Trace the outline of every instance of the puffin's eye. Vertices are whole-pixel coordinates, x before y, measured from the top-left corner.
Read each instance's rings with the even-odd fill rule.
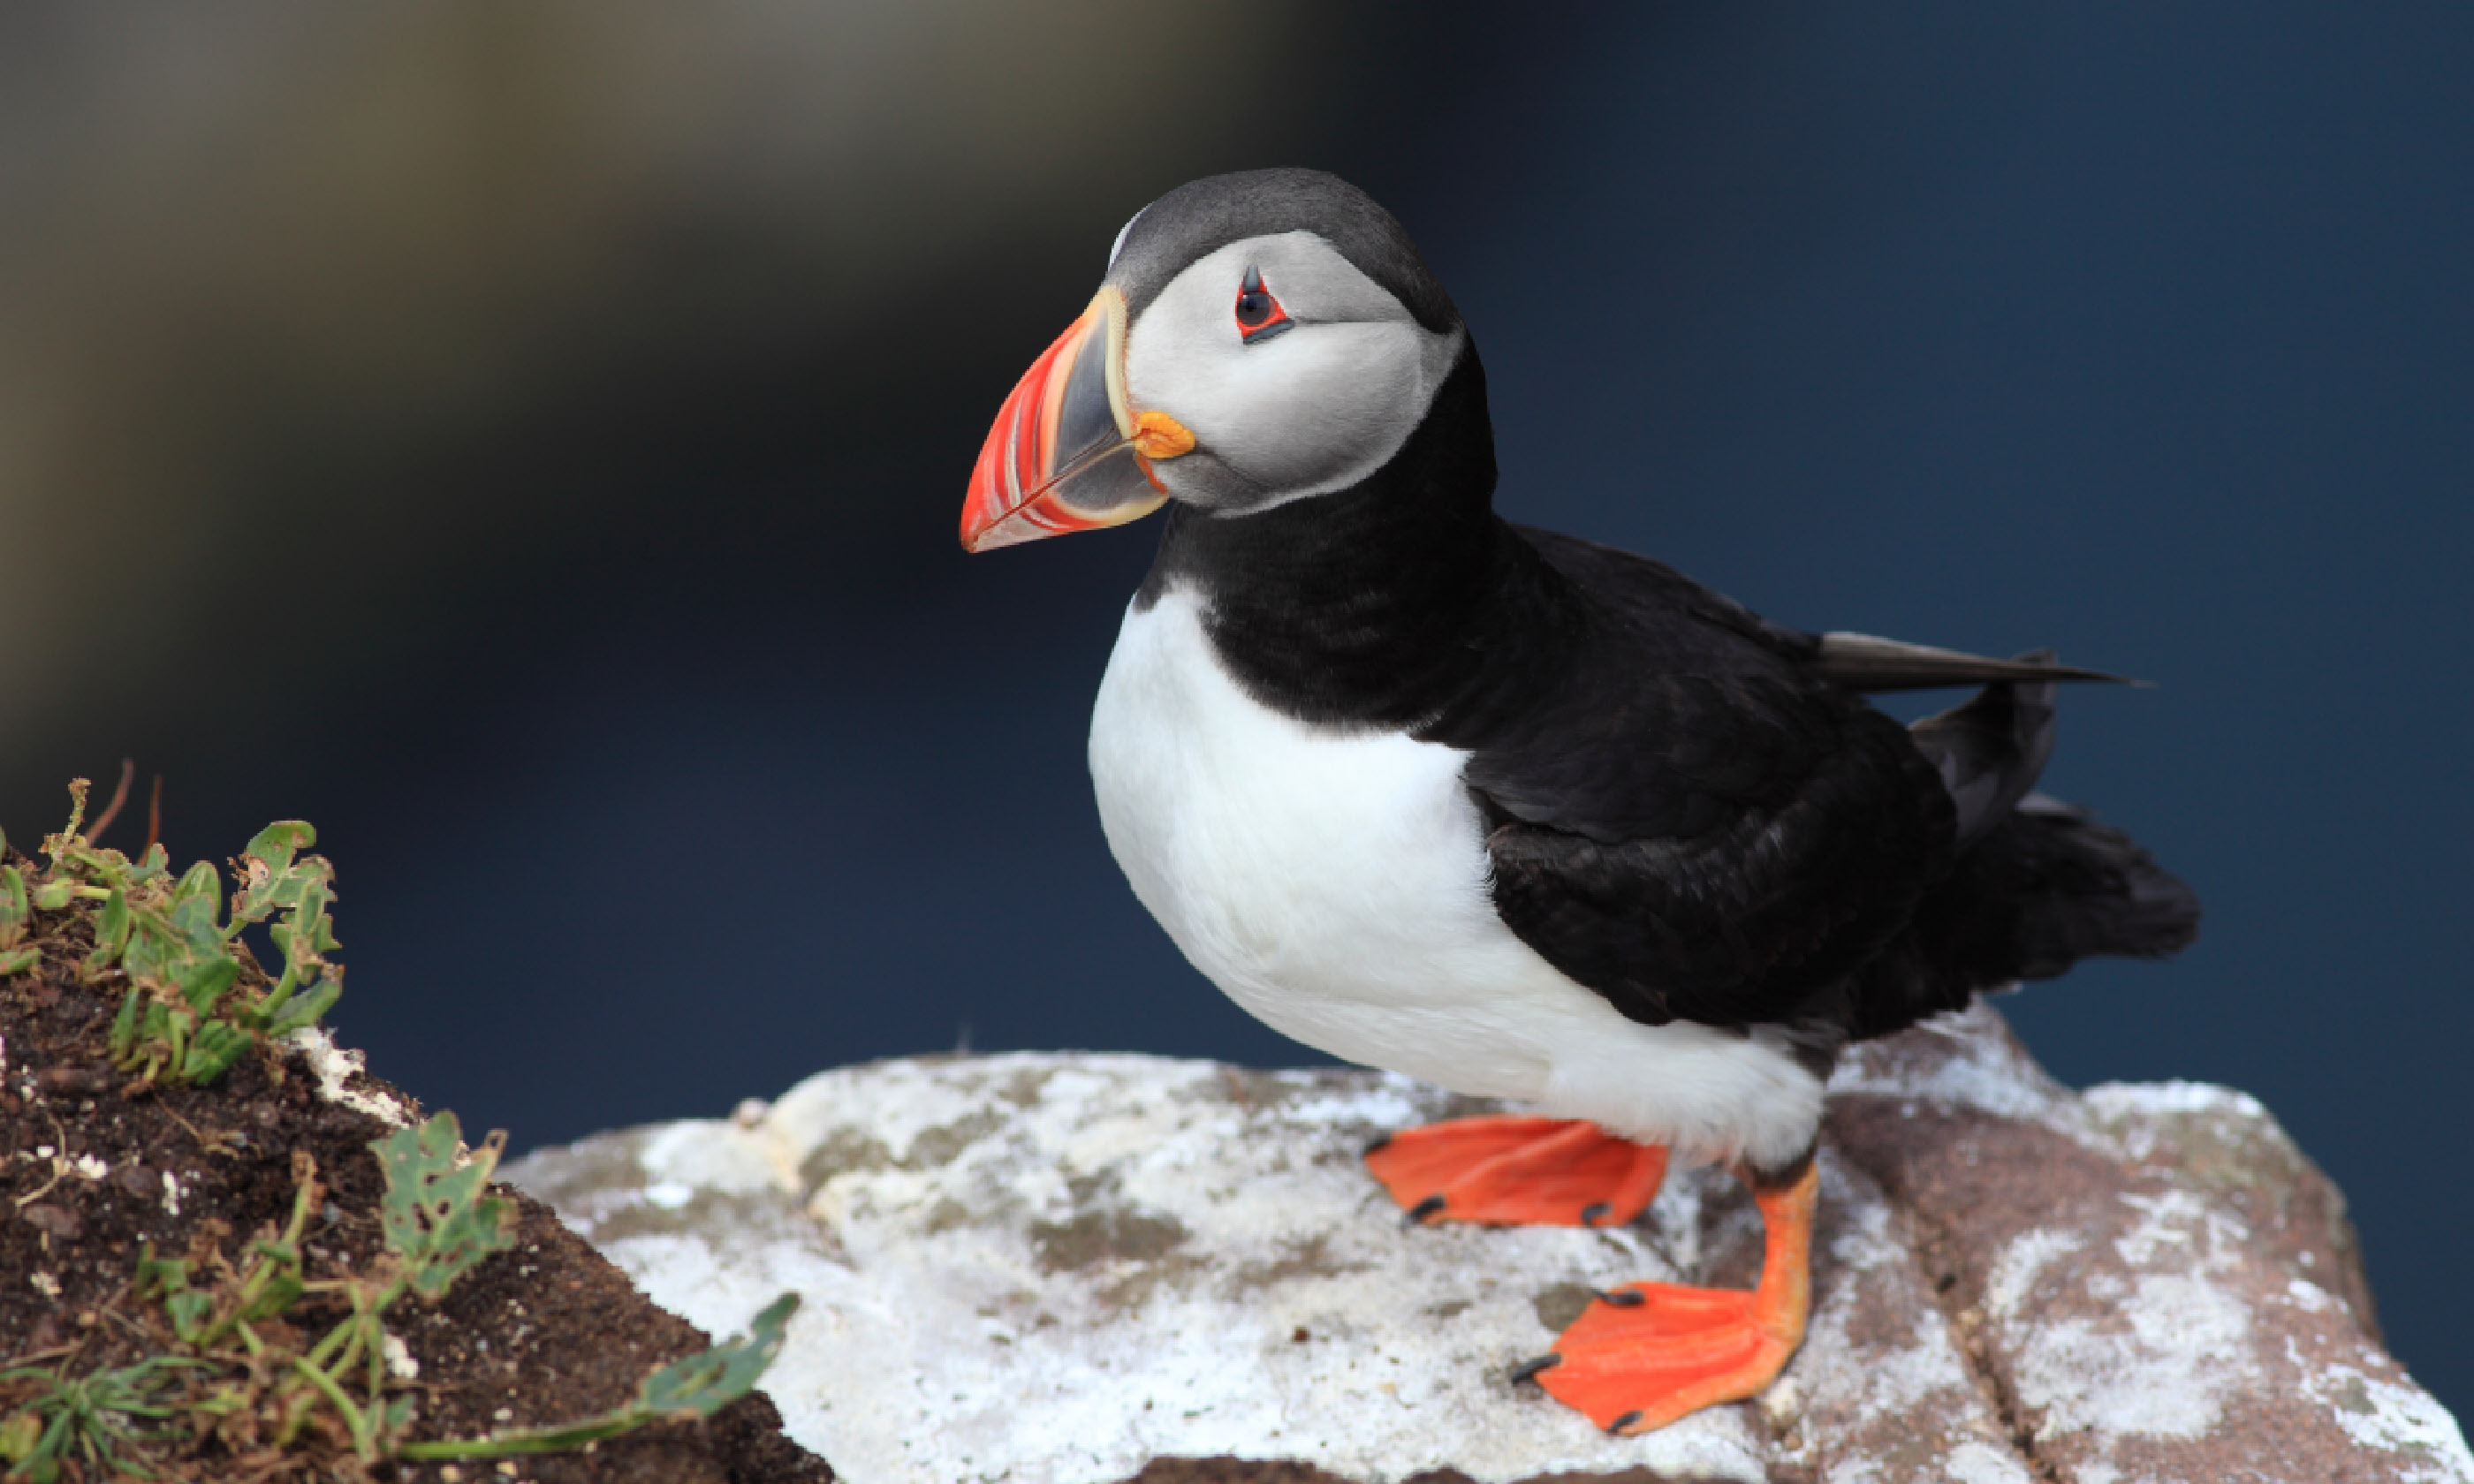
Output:
[[[1258,269],[1250,264],[1245,275],[1235,302],[1234,315],[1244,343],[1249,345],[1272,337],[1292,327],[1295,323],[1264,284]]]

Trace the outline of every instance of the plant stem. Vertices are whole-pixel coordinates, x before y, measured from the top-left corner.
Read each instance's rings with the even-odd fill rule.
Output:
[[[270,1020],[280,1012],[300,987],[295,964],[287,957],[286,965],[277,983],[257,1008],[255,1014],[262,1020]]]
[[[652,1416],[622,1408],[606,1415],[564,1427],[538,1430],[511,1429],[476,1439],[447,1439],[403,1443],[393,1450],[397,1458],[432,1459],[548,1453],[568,1450],[588,1443],[621,1435],[655,1420]]]
[[[291,1366],[321,1392],[344,1416],[361,1450],[364,1462],[376,1462],[376,1456],[369,1449],[364,1435],[363,1413],[327,1374],[297,1357]]]

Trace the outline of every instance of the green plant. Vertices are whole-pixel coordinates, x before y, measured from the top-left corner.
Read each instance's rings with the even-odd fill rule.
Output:
[[[217,1384],[195,1386],[176,1403],[145,1400],[148,1417],[192,1416],[192,1432],[202,1436],[215,1419],[273,1403],[275,1447],[292,1447],[323,1409],[329,1411],[359,1459],[483,1457],[565,1451],[668,1418],[707,1417],[751,1391],[779,1351],[798,1296],[785,1293],[756,1317],[749,1333],[654,1371],[629,1403],[598,1416],[554,1427],[504,1429],[477,1439],[405,1442],[411,1399],[388,1393],[386,1315],[407,1295],[434,1301],[488,1255],[511,1246],[507,1204],[485,1193],[504,1141],[501,1133],[466,1151],[454,1114],[443,1113],[372,1143],[387,1184],[379,1213],[384,1252],[365,1273],[316,1281],[303,1278],[301,1242],[307,1219],[325,1195],[312,1160],[294,1154],[295,1198],[287,1226],[279,1233],[271,1224],[245,1248],[241,1266],[227,1261],[207,1243],[189,1257],[161,1257],[143,1248],[133,1293],[160,1305],[174,1339],[202,1358],[177,1361],[211,1372]],[[256,1327],[282,1318],[310,1295],[341,1300],[351,1312],[307,1351],[284,1347],[290,1325]],[[26,1434],[28,1412],[6,1424]],[[0,1426],[0,1451],[12,1435]]]
[[[510,1245],[505,1203],[483,1195],[505,1142],[504,1131],[496,1131],[464,1159],[456,1116],[445,1111],[417,1127],[400,1129],[373,1145],[388,1184],[380,1213],[384,1241],[402,1268],[386,1292],[381,1307],[407,1289],[434,1301],[458,1278],[489,1254]]]
[[[511,1246],[505,1203],[484,1195],[505,1137],[498,1132],[464,1156],[455,1116],[443,1112],[416,1127],[401,1129],[372,1145],[388,1182],[379,1214],[390,1265],[377,1281],[344,1281],[353,1314],[291,1369],[342,1415],[361,1458],[494,1456],[568,1450],[672,1416],[707,1416],[750,1391],[783,1344],[783,1328],[799,1303],[796,1294],[784,1294],[756,1318],[751,1333],[662,1368],[646,1378],[633,1402],[594,1418],[557,1427],[503,1430],[475,1440],[397,1441],[409,1408],[401,1400],[385,1401],[383,1314],[407,1292],[433,1301],[489,1254]],[[366,1367],[366,1401],[354,1402],[345,1384],[356,1360]]]
[[[0,1427],[0,1459],[12,1465],[6,1478],[36,1484],[53,1484],[63,1462],[76,1457],[101,1477],[122,1472],[148,1480],[156,1476],[133,1459],[120,1455],[118,1448],[138,1448],[155,1434],[130,1425],[133,1419],[161,1420],[174,1416],[177,1408],[161,1394],[180,1379],[179,1371],[205,1367],[205,1362],[173,1356],[155,1356],[131,1366],[71,1378],[61,1373],[26,1367],[0,1372],[0,1384],[32,1381],[42,1388]]]
[[[750,1392],[784,1344],[784,1327],[800,1303],[797,1294],[785,1293],[756,1316],[749,1332],[660,1369],[645,1379],[633,1402],[587,1421],[557,1427],[504,1429],[480,1439],[404,1443],[396,1449],[397,1457],[444,1458],[540,1453],[567,1450],[621,1434],[663,1418],[707,1417]]]
[[[34,967],[40,960],[39,947],[21,943],[32,915],[28,892],[22,874],[14,865],[0,865],[0,976],[22,972]]]
[[[301,854],[316,842],[313,826],[296,820],[271,824],[250,843],[237,863],[237,884],[227,914],[221,874],[203,861],[174,877],[162,847],[151,844],[135,862],[118,850],[93,846],[82,831],[88,784],[82,778],[71,783],[72,810],[67,826],[43,843],[51,867],[31,889],[16,867],[0,867],[0,972],[21,971],[37,962],[37,948],[17,945],[36,908],[56,911],[75,900],[96,901],[93,946],[79,969],[87,984],[101,984],[117,972],[129,981],[109,1042],[114,1065],[145,1083],[206,1085],[221,1077],[253,1045],[317,1022],[341,995],[342,969],[326,956],[337,947],[331,925],[332,868],[322,856]],[[262,993],[245,985],[236,941],[247,928],[262,923],[284,961],[281,975]]]
[[[226,1280],[200,1288],[191,1282],[200,1259],[156,1257],[151,1243],[142,1244],[134,1290],[138,1297],[159,1301],[178,1341],[208,1352],[235,1338],[253,1358],[264,1353],[250,1323],[282,1316],[308,1289],[303,1278],[300,1242],[309,1214],[325,1190],[317,1181],[315,1161],[304,1151],[294,1151],[295,1201],[287,1227],[278,1235],[270,1226],[247,1246],[248,1266],[233,1271],[208,1247],[209,1258],[226,1272]]]
[[[786,1294],[757,1316],[748,1334],[654,1371],[628,1404],[566,1426],[506,1429],[476,1440],[407,1441],[413,1400],[389,1374],[387,1314],[407,1296],[433,1303],[488,1256],[513,1245],[511,1209],[487,1190],[505,1140],[498,1132],[467,1150],[455,1115],[446,1112],[371,1142],[386,1185],[378,1209],[381,1250],[358,1270],[312,1280],[304,1264],[303,1233],[327,1193],[308,1152],[292,1152],[294,1201],[282,1229],[270,1222],[228,1258],[211,1228],[177,1257],[143,1243],[133,1284],[110,1307],[115,1321],[158,1350],[133,1364],[71,1377],[68,1365],[0,1371],[0,1390],[14,1394],[0,1423],[0,1462],[11,1484],[176,1472],[213,1437],[251,1448],[253,1476],[272,1477],[286,1458],[323,1472],[346,1446],[365,1466],[392,1457],[475,1457],[564,1451],[672,1417],[706,1417],[748,1393],[779,1351],[797,1296]],[[332,874],[307,823],[280,821],[260,832],[235,863],[235,887],[227,905],[221,874],[204,862],[174,878],[161,847],[151,844],[137,860],[94,845],[82,831],[87,784],[74,781],[69,825],[43,844],[51,866],[34,876],[0,860],[0,975],[36,968],[72,922],[91,922],[93,945],[77,969],[89,986],[129,981],[109,1042],[114,1063],[145,1083],[203,1085],[222,1076],[254,1043],[315,1023],[341,993],[331,920]],[[285,965],[272,985],[247,969],[239,936],[262,924]],[[297,1324],[307,1301],[348,1310],[314,1345]],[[76,906],[81,910],[31,943],[37,916]]]
[[[434,1301],[482,1258],[512,1244],[506,1203],[484,1195],[505,1140],[501,1131],[466,1154],[455,1114],[444,1111],[417,1126],[400,1129],[372,1144],[387,1182],[380,1213],[386,1256],[374,1276],[304,1285],[304,1291],[339,1292],[352,1305],[352,1314],[304,1355],[291,1359],[279,1443],[296,1435],[313,1399],[326,1400],[343,1418],[358,1454],[367,1462],[383,1456],[409,1416],[409,1399],[386,1399],[384,1313],[408,1292]],[[364,1400],[355,1402],[347,1386],[356,1366],[364,1372]]]

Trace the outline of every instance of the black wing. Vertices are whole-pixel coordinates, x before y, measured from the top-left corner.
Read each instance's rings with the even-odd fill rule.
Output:
[[[1489,817],[1493,900],[1506,924],[1549,962],[1637,1021],[1731,1025],[1791,1019],[1880,953],[1905,927],[1925,894],[1950,871],[1956,814],[1934,767],[1901,727],[1816,670],[1818,638],[1771,624],[1654,562],[1545,532],[1520,531],[1549,571],[1578,593],[1554,682],[1518,727],[1474,742],[1465,778]]]

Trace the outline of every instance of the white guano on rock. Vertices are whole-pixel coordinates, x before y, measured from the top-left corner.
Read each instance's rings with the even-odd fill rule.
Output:
[[[1370,1071],[1262,1072],[1133,1056],[1031,1055],[896,1061],[823,1072],[760,1111],[600,1136],[506,1167],[662,1303],[716,1333],[731,1331],[784,1287],[807,1299],[765,1385],[795,1439],[869,1484],[1081,1484],[1128,1478],[1156,1457],[1216,1455],[1301,1461],[1370,1484],[1451,1467],[1485,1484],[1649,1469],[1672,1478],[1997,1482],[2137,1478],[2150,1447],[2236,1448],[2268,1383],[2308,1445],[2341,1448],[2371,1476],[2474,1484],[2474,1464],[2450,1419],[2365,1334],[2328,1244],[2274,1247],[2207,1183],[2175,1176],[2171,1158],[2197,1126],[2291,1150],[2256,1103],[2218,1089],[2111,1089],[2084,1101],[2049,1083],[1986,1010],[1947,1021],[1904,1054],[1867,1055],[1846,1070],[1825,1148],[1812,1322],[1807,1344],[1761,1403],[1717,1407],[1645,1439],[1611,1439],[1507,1374],[1546,1348],[1595,1288],[1637,1280],[1749,1283],[1758,1273],[1760,1225],[1737,1185],[1715,1170],[1679,1172],[1642,1220],[1621,1230],[1407,1228],[1359,1162],[1364,1144],[1391,1130],[1479,1108],[1424,1086]],[[1963,1175],[1883,1137],[1953,1143],[1958,1129],[2029,1131],[2119,1178],[2085,1222],[1992,1223],[1978,1250],[1941,1206]]]

